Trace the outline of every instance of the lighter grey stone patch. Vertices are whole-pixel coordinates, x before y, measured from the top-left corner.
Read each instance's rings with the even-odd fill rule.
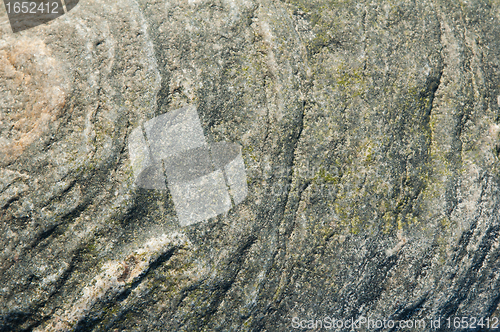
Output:
[[[174,184],[169,186],[181,226],[185,226],[209,219],[227,211],[231,208],[231,201],[225,184],[223,175],[221,171],[217,171],[191,181],[181,184]]]
[[[157,161],[174,156],[179,153],[202,146],[206,144],[202,128],[195,107],[185,107],[156,117],[146,122],[144,126],[146,131],[147,138],[149,142],[153,159]]]

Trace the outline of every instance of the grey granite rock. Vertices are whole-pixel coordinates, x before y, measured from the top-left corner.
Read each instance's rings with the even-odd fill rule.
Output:
[[[414,330],[429,331],[430,320],[441,319],[440,330],[447,331],[446,318],[500,317],[500,269],[499,216],[500,190],[500,1],[373,1],[323,0],[251,1],[83,0],[72,11],[49,23],[13,35],[3,6],[0,15],[0,331],[280,331],[320,329],[316,320],[339,319],[424,320],[427,325]],[[181,228],[169,190],[142,189],[135,184],[127,141],[133,130],[154,117],[187,106],[196,106],[207,142],[234,142],[241,146],[248,186],[247,198],[228,212],[203,222]],[[376,330],[364,324],[358,331]]]

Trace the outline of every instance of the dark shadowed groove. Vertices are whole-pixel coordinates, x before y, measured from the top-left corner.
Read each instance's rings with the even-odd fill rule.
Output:
[[[498,306],[500,303],[500,291],[497,296],[493,298],[493,300],[491,304],[487,310],[486,311],[488,315],[488,316],[492,316],[493,313],[498,310]],[[497,280],[496,286],[495,289],[499,289],[500,287],[500,280]]]
[[[461,303],[463,303],[468,297],[470,287],[475,283],[477,273],[481,267],[490,251],[494,241],[498,238],[500,227],[499,225],[492,225],[486,230],[486,234],[482,238],[478,250],[474,253],[471,265],[460,279],[455,283],[459,285],[455,290],[452,295],[444,304],[440,306],[439,312],[442,317],[451,317],[456,313]],[[481,216],[481,212],[474,220],[474,222],[466,233],[462,236],[458,246],[462,249],[456,254],[458,255],[451,260],[457,262],[462,261],[463,257],[467,254],[466,249],[477,226],[477,221]],[[499,296],[492,301],[492,306],[500,301]],[[483,196],[482,193],[479,200],[480,202]],[[494,311],[491,306],[490,305],[490,310]]]
[[[356,317],[360,313],[359,310],[363,304],[370,303],[376,303],[383,292],[383,283],[386,279],[388,272],[397,264],[400,252],[394,255],[383,258],[379,256],[385,256],[385,253],[380,253],[377,249],[379,248],[374,248],[371,256],[366,258],[364,262],[381,262],[371,267],[367,278],[362,280],[361,282],[353,287],[344,298],[349,298],[350,293],[352,293],[357,297],[357,305],[351,305],[351,307],[355,308],[350,316]],[[362,296],[357,296],[355,294],[362,294]],[[377,274],[373,272],[377,270]]]
[[[169,260],[175,253],[179,247],[174,247],[169,250],[163,254],[159,256],[156,260],[152,262],[148,268],[136,278],[136,279],[130,286],[130,287],[119,296],[117,297],[116,301],[121,302],[127,298],[133,290],[135,290],[149,275],[153,271],[159,268],[163,264]]]
[[[22,251],[28,251],[33,249],[40,245],[44,241],[48,239],[54,235],[58,235],[57,234],[58,227],[67,223],[65,221],[61,221],[51,226],[46,230],[42,231],[39,235],[36,236],[32,243]],[[60,220],[74,220],[80,216],[92,202],[90,200],[86,200],[70,211],[57,218]]]
[[[474,254],[471,265],[460,280],[459,285],[455,290],[451,298],[447,300],[441,308],[442,316],[445,317],[450,317],[457,313],[457,311],[461,303],[465,301],[468,297],[470,288],[476,283],[477,277],[477,273],[482,266],[492,246],[494,241],[498,238],[500,227],[499,225],[491,225],[486,232],[487,234],[483,237],[478,249]]]
[[[292,156],[291,160],[290,165],[286,165],[291,168],[292,171],[289,182],[288,184],[290,189],[287,192],[286,200],[284,205],[285,207],[288,205],[289,197],[291,190],[290,186],[292,182],[294,174],[293,173],[294,166],[295,162],[296,154],[297,147],[298,145],[304,129],[304,120],[305,114],[306,100],[302,101],[302,111],[300,115],[298,123],[299,127],[297,135],[293,144],[293,147],[291,152]],[[306,187],[307,188],[308,184]]]
[[[486,181],[483,183],[480,196],[475,204],[478,204],[478,210],[479,210],[477,214],[471,222],[469,228],[461,234],[460,238],[457,244],[456,249],[454,253],[450,259],[450,261],[457,262],[461,262],[467,253],[467,248],[475,231],[477,227],[478,221],[483,213],[480,203],[485,195],[485,190],[488,185],[489,179],[484,173],[480,179],[481,183],[486,177]]]
[[[60,292],[62,287],[70,277],[75,268],[75,262],[79,255],[81,249],[77,249],[70,262],[68,267],[61,276],[55,283],[54,287],[55,291],[51,293],[47,299],[31,307],[29,313],[19,311],[10,313],[0,318],[0,332],[20,332],[31,331],[45,322],[50,319],[50,315],[44,318],[40,318],[39,311],[53,298]],[[21,328],[21,325],[34,318],[34,317],[38,317],[35,321],[26,328]]]
[[[6,315],[0,316],[0,332],[24,332],[32,330],[30,329],[23,329],[20,327],[22,323],[32,318],[33,314],[28,312],[16,311],[17,312],[12,312]]]
[[[424,111],[424,115],[423,119],[426,129],[432,138],[432,131],[430,127],[430,118],[434,105],[435,96],[437,91],[441,85],[441,81],[443,73],[444,67],[441,57],[441,60],[437,67],[437,74],[434,78],[433,76],[428,77],[425,85],[425,89],[424,93],[419,96],[422,98],[429,98],[429,103],[428,107]],[[405,205],[407,206],[399,206],[396,208],[396,212],[401,212],[397,210],[405,209],[406,211],[410,211],[414,208],[415,204],[423,190],[426,188],[427,183],[418,183],[416,190],[414,194],[408,196],[408,201]],[[425,158],[424,164],[428,164],[430,159],[430,152],[431,140],[425,143]],[[405,164],[405,168],[404,172],[406,172],[407,165]],[[403,203],[406,200],[402,200]]]
[[[413,317],[421,310],[428,299],[429,295],[428,291],[419,299],[414,303],[402,308],[398,310],[390,317],[387,319],[397,321],[411,319],[409,318]],[[390,331],[397,331],[398,329],[399,328],[395,327],[389,330]],[[383,331],[383,328],[378,330],[378,328],[373,331]]]
[[[142,273],[128,286],[114,297],[108,300],[103,309],[99,307],[99,311],[106,311],[116,306],[120,306],[140,284],[144,282],[149,275],[172,257],[179,247],[174,247],[161,255],[149,265],[149,267]],[[103,315],[93,318],[89,312],[82,320],[80,320],[73,330],[78,331],[89,331],[93,330],[107,318]],[[108,326],[112,326],[112,324],[123,317],[129,310],[128,309],[120,311],[120,313],[113,317]]]
[[[256,242],[257,238],[255,235],[251,235],[241,244],[235,253],[228,262],[227,270],[227,274],[217,282],[212,287],[208,287],[208,291],[212,292],[211,300],[208,306],[209,309],[205,312],[202,319],[200,319],[197,328],[200,329],[208,323],[212,317],[217,311],[224,298],[235,282],[237,276],[241,270],[249,250],[254,243]]]
[[[8,200],[6,202],[2,208],[1,207],[2,213],[2,217],[5,212],[14,202],[19,201],[20,197],[19,195],[15,195]]]
[[[306,101],[302,101],[302,110],[299,116],[298,123],[298,131],[295,136],[291,153],[291,158],[290,163],[285,166],[291,170],[291,171],[286,184],[288,189],[286,192],[286,196],[279,214],[283,219],[287,219],[286,212],[286,208],[290,203],[290,195],[292,191],[292,185],[294,174],[294,167],[296,155],[296,151],[304,129],[304,122]],[[273,252],[271,260],[272,262],[266,272],[266,275],[275,268],[274,262],[277,261],[276,256],[280,251],[277,249],[284,249],[280,252],[286,252],[286,241],[288,240],[288,236],[284,236],[281,241],[278,233],[277,245],[278,247]],[[310,185],[310,181],[299,186],[299,198],[298,202],[294,202],[293,212],[291,213],[292,223],[291,227],[287,227],[286,233],[289,234],[292,232],[295,225],[295,217],[299,207],[300,199],[304,190]],[[256,320],[252,324],[252,328],[255,329],[263,328],[266,323],[265,319],[262,319]],[[262,313],[263,317],[270,317],[266,314],[270,313],[275,305],[269,304],[263,308]],[[275,281],[279,284],[282,274],[288,271],[283,270],[282,269],[277,275]],[[259,232],[261,227],[258,224],[254,226],[255,232]],[[255,315],[256,311],[259,311],[257,306],[253,314]],[[263,290],[263,288],[259,293],[260,296]]]
[[[246,258],[248,251],[258,238],[255,236],[250,236],[239,246],[236,252],[232,255],[225,269],[225,275],[217,280],[209,279],[204,279],[186,287],[182,290],[180,295],[174,302],[169,313],[164,314],[154,325],[159,328],[163,328],[163,321],[174,315],[181,305],[183,300],[188,296],[190,292],[197,290],[201,290],[210,294],[210,302],[206,306],[208,309],[195,315],[199,318],[195,325],[191,330],[200,331],[211,319],[218,309],[228,291],[231,289],[239,273]],[[180,330],[186,324],[186,320],[176,326],[176,330]],[[168,315],[167,318],[163,316]],[[113,325],[107,325],[110,327]]]
[[[76,262],[79,258],[83,247],[79,247],[79,248],[75,250],[75,253],[72,258],[67,269],[64,272],[60,278],[56,281],[54,289],[56,289],[49,296],[46,300],[41,303],[37,305],[36,311],[38,312],[42,308],[51,300],[61,292],[61,289],[71,276],[76,267]],[[29,330],[32,330],[50,319],[50,316],[48,316],[38,321],[29,327]]]
[[[36,237],[33,242],[26,250],[31,250],[38,246],[40,243],[52,236],[60,224],[54,224],[56,225],[51,225],[48,229],[43,231],[37,236]]]

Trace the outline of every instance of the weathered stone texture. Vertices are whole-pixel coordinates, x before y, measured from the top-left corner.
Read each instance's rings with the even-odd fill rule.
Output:
[[[88,0],[49,24],[13,34],[2,6],[0,18],[0,331],[291,331],[293,316],[303,319],[376,317],[395,320],[463,316],[499,316],[500,260],[499,230],[500,177],[500,0],[453,1],[243,0],[202,1],[128,0]],[[180,228],[169,192],[136,187],[126,143],[132,130],[153,117],[189,105],[196,105],[207,139],[241,144],[249,188],[246,200],[226,214],[202,223]]]

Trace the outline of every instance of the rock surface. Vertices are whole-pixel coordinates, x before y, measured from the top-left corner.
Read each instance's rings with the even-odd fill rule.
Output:
[[[500,245],[499,241],[500,165],[500,0],[455,1],[241,0],[202,1],[126,0],[88,0],[51,23],[13,34],[2,6],[0,18],[0,331],[293,331],[293,318],[307,319],[367,317],[398,320],[423,319],[500,316]],[[155,116],[189,105],[196,105],[207,139],[240,143],[246,167],[249,193],[245,201],[226,214],[195,225],[180,228],[169,192],[135,187],[126,141],[134,128]]]

